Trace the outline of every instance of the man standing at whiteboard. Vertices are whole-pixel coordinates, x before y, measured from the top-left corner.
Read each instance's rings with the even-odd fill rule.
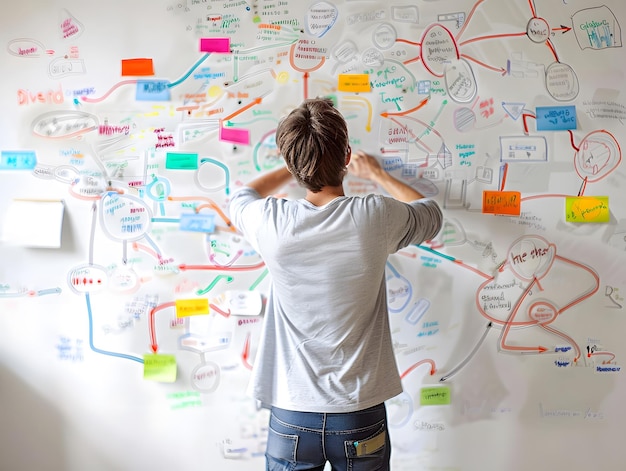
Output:
[[[442,213],[438,205],[385,171],[374,157],[363,152],[351,153],[346,121],[328,98],[308,99],[279,122],[275,141],[287,165],[258,177],[233,195],[229,209],[233,223],[263,258],[271,277],[263,329],[250,384],[251,395],[271,410],[266,455],[266,470],[323,470],[328,460],[333,471],[362,470],[389,470],[391,448],[384,402],[403,391],[393,351],[386,299],[385,266],[388,256],[404,247],[434,238],[442,227]],[[390,196],[374,195],[347,197],[342,183],[349,166],[351,173],[380,185]],[[305,199],[291,200],[271,196],[292,179],[307,190]]]

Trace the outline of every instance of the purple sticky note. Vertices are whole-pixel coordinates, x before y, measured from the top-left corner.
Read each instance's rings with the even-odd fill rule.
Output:
[[[220,141],[224,141],[239,144],[250,145],[250,134],[248,129],[227,127],[220,127],[219,137]]]
[[[200,38],[200,51],[203,52],[227,53],[231,53],[230,46],[230,39],[231,38],[227,37],[222,38]]]

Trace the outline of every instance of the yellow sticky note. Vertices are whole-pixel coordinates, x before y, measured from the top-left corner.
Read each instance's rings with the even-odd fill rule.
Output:
[[[176,381],[177,372],[177,368],[175,356],[170,354],[158,354],[150,353],[148,354],[144,354],[144,379],[154,381],[171,383]]]
[[[351,92],[357,93],[360,92],[369,92],[371,88],[368,74],[338,74],[338,91]]]
[[[566,197],[566,221],[578,223],[608,223],[610,219],[609,205],[608,196],[580,196],[576,197]]]
[[[521,212],[521,193],[516,191],[493,191],[485,190],[483,193],[482,212],[485,213],[503,215],[519,216]]]
[[[450,387],[439,387],[425,387],[420,390],[420,405],[445,405],[450,404]]]
[[[209,313],[209,303],[207,298],[194,298],[192,299],[180,299],[175,301],[176,316],[179,318],[184,317],[198,315],[204,315]]]

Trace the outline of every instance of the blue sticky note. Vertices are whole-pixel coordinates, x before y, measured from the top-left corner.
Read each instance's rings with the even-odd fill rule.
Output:
[[[215,229],[215,218],[213,214],[187,213],[181,214],[179,228],[182,231],[213,233]]]
[[[576,129],[576,110],[575,106],[550,106],[546,107],[536,107],[537,130],[544,130],[551,131]]]
[[[36,155],[34,151],[6,151],[2,150],[0,154],[0,170],[30,170],[34,169],[37,163]]]
[[[170,101],[170,87],[168,86],[169,82],[162,80],[138,80],[136,86],[136,100],[141,101]]]

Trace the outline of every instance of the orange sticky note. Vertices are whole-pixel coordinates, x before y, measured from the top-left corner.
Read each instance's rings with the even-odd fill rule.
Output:
[[[175,301],[176,315],[178,318],[191,316],[209,314],[209,303],[207,298],[195,298],[193,299],[180,299]]]
[[[521,212],[521,193],[516,191],[493,191],[485,190],[483,192],[482,213],[504,215],[519,216]]]
[[[133,59],[122,59],[122,69],[121,76],[150,76],[154,75],[153,59],[149,58],[137,58]]]
[[[368,74],[339,74],[338,79],[338,90],[341,91],[358,93],[359,92],[370,92],[371,88]]]

